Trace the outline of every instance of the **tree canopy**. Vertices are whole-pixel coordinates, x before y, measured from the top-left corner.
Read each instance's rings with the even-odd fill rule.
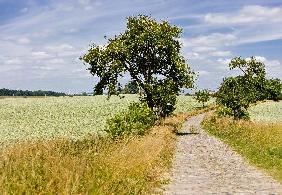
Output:
[[[244,59],[240,57],[235,57],[230,62],[229,66],[231,70],[237,68],[241,70],[243,74],[238,76],[225,78],[218,91],[216,95],[217,97],[216,103],[221,106],[225,109],[219,109],[224,113],[232,116],[237,119],[244,118],[248,118],[248,114],[247,110],[251,103],[254,103],[266,99],[278,100],[281,92],[282,85],[280,79],[267,79],[266,76],[265,66],[263,62],[258,61],[255,57]]]
[[[121,92],[121,93],[126,94],[138,94],[139,92],[139,88],[137,83],[133,81],[129,81],[124,87]]]
[[[208,102],[210,100],[210,96],[208,90],[206,89],[202,89],[204,90],[200,90],[195,93],[196,97],[195,95],[195,99],[199,102],[202,103],[203,108],[204,107],[206,102]]]
[[[109,95],[116,94],[117,90],[120,85],[119,80],[125,73],[129,73],[132,81],[137,83],[144,93],[140,99],[146,102],[151,109],[154,110],[157,115],[164,116],[171,114],[174,109],[176,98],[182,88],[189,88],[193,86],[194,77],[194,73],[187,64],[184,57],[180,54],[181,44],[179,40],[182,31],[179,27],[171,25],[166,21],[157,22],[157,21],[148,16],[141,15],[133,17],[128,17],[126,30],[113,38],[108,39],[107,44],[100,46],[94,44],[85,55],[80,58],[89,66],[89,70],[92,75],[100,78],[99,82],[95,85],[95,94],[102,94],[103,90],[107,89]]]

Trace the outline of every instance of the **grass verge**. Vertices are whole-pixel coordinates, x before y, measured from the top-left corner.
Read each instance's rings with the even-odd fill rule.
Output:
[[[258,167],[262,169],[271,175],[282,183],[282,123],[274,123],[270,124],[260,123],[256,123],[248,121],[235,121],[229,118],[218,118],[213,115],[211,115],[206,117],[206,118],[202,124],[204,128],[211,134],[218,137],[226,143],[233,147],[237,152],[246,158],[249,162]]]
[[[115,142],[106,138],[90,138],[79,141],[57,140],[45,142],[27,143],[17,144],[8,148],[1,154],[0,161],[0,190],[1,194],[143,194],[153,188],[158,186],[163,182],[160,176],[168,167],[173,153],[174,145],[174,136],[169,131],[169,127],[162,127],[161,130],[141,138],[136,138],[132,137]]]
[[[107,138],[89,137],[83,140],[74,141],[59,139],[48,141],[29,141],[22,143],[17,143],[9,146],[0,152],[0,194],[141,194],[154,193],[154,189],[158,189],[163,184],[167,182],[167,178],[163,177],[170,168],[175,147],[176,139],[174,132],[181,128],[182,124],[188,117],[206,111],[200,110],[195,112],[178,114],[159,122],[159,124],[153,127],[149,134],[141,137],[129,137],[116,141]]]

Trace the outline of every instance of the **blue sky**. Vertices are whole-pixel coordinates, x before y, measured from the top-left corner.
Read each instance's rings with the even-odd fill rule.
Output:
[[[228,70],[228,62],[235,56],[249,57],[254,56],[265,63],[269,77],[275,77],[282,78],[282,0],[239,0],[235,1],[219,0],[173,0],[122,0],[118,1],[100,0],[0,0],[0,88],[25,89],[34,90],[39,89],[72,92],[92,91],[94,85],[97,80],[88,73],[85,66],[78,59],[87,49],[91,43],[101,44],[105,43],[104,35],[111,37],[125,30],[126,17],[139,14],[145,14],[150,15],[158,20],[166,20],[183,28],[183,35],[181,39],[183,46],[182,52],[188,63],[199,75],[197,83],[198,88],[216,89],[224,77],[237,74]]]

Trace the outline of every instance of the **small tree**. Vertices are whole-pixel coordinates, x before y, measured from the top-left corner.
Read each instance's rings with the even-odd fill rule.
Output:
[[[189,88],[193,86],[194,74],[186,63],[184,58],[180,53],[181,45],[179,41],[181,33],[181,29],[176,26],[170,25],[166,20],[159,23],[155,20],[147,16],[140,15],[136,17],[129,17],[127,23],[127,27],[124,33],[114,37],[113,39],[109,39],[107,44],[103,46],[93,45],[81,59],[86,63],[90,65],[89,69],[91,74],[100,78],[100,80],[95,87],[95,94],[102,94],[104,89],[108,88],[109,96],[116,93],[119,80],[125,73],[129,73],[132,81],[136,82],[144,93],[141,97],[141,101],[145,101],[152,110],[159,116],[163,117],[171,114],[175,108],[176,98],[182,88]]]
[[[138,94],[139,90],[138,84],[137,83],[133,81],[129,81],[125,86],[122,92],[122,93],[127,94]]]
[[[195,99],[199,102],[202,103],[203,108],[204,107],[206,102],[208,102],[210,100],[210,96],[208,90],[206,89],[202,90],[200,90],[195,93],[196,97],[195,95]]]
[[[281,96],[282,98],[282,84],[280,79],[270,79],[266,81],[266,93],[268,94],[264,95],[268,98],[267,99],[271,100],[278,101],[282,99]]]
[[[254,102],[254,88],[250,88],[249,82],[243,77],[241,76],[237,76],[239,77],[231,77],[224,79],[224,80],[216,94],[216,102],[219,106],[219,114],[227,115],[231,115],[232,116],[236,119],[240,119],[245,118],[246,120],[249,116],[247,110],[247,109],[252,102]]]
[[[242,71],[243,75],[232,77],[225,78],[218,91],[216,95],[217,99],[216,101],[220,108],[220,113],[227,114],[232,116],[236,119],[247,118],[249,117],[247,110],[251,103],[254,103],[258,101],[263,100],[269,97],[276,99],[279,97],[279,82],[276,80],[267,80],[266,77],[265,66],[263,62],[257,61],[255,57],[251,57],[250,59],[243,59],[240,57],[236,57],[232,59],[229,65],[230,69],[238,68]],[[281,85],[280,87],[280,94],[281,92]]]

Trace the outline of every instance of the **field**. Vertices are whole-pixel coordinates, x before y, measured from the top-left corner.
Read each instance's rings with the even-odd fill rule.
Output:
[[[193,110],[199,106],[191,97],[180,97],[175,116],[170,117],[153,127],[150,133],[140,137],[129,137],[116,141],[104,137],[90,136],[104,128],[106,118],[123,109],[132,101],[138,101],[137,96],[128,96],[122,99],[113,96],[108,102],[105,96],[96,97],[28,98],[12,98],[0,100],[0,132],[2,143],[15,142],[14,144],[8,144],[4,150],[0,150],[0,194],[149,194],[168,180],[162,176],[168,171],[171,164],[176,142],[174,131],[178,129],[190,114],[179,113]],[[202,112],[201,110],[194,113]]]
[[[270,122],[282,122],[282,101],[279,102],[267,101],[266,102],[260,103],[250,108],[250,114],[251,118],[253,121]]]
[[[268,102],[261,103],[251,108],[251,121],[235,121],[230,118],[219,118],[212,116],[207,117],[202,126],[211,134],[218,137],[231,146],[251,163],[267,172],[282,183],[282,117],[282,101],[278,102],[266,101]]]
[[[119,97],[113,96],[107,101],[107,96],[75,97],[31,98],[6,98],[0,100],[0,143],[14,142],[18,140],[33,139],[52,139],[58,137],[62,138],[79,139],[87,135],[99,132],[104,129],[106,119],[112,116],[117,112],[125,108],[133,101],[138,101],[138,97],[134,95],[126,95],[125,98],[120,99]],[[181,96],[178,98],[177,109],[174,113],[191,111],[196,107],[201,106],[191,97],[185,96]]]

